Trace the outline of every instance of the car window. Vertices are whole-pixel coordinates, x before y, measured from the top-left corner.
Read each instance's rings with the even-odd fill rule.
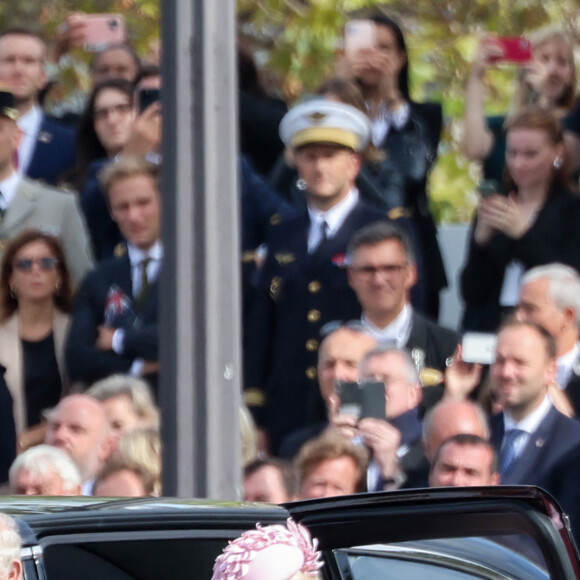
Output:
[[[380,544],[335,550],[334,555],[343,580],[399,579],[410,580],[448,580],[498,579],[529,580],[546,580],[550,578],[540,549],[531,537],[520,534],[512,534],[493,537],[467,537],[394,543],[388,545]]]

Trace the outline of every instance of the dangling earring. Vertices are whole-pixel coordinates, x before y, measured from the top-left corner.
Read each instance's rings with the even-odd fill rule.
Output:
[[[563,159],[559,156],[554,160],[553,165],[554,169],[558,170],[562,168],[563,164]]]
[[[11,284],[9,287],[9,294],[12,299],[16,300],[18,299],[17,295],[14,290],[14,288]]]
[[[56,283],[55,286],[55,296],[59,296],[60,295],[60,291],[61,287],[59,283]]]

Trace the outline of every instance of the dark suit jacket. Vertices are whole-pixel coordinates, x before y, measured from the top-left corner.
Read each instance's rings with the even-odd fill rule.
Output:
[[[572,374],[568,382],[564,388],[567,396],[574,410],[577,419],[580,419],[580,360],[577,360],[574,365]]]
[[[258,424],[268,430],[272,444],[272,451],[276,453],[283,438],[291,432],[325,417],[325,409],[319,393],[316,370],[320,328],[328,321],[359,319],[362,311],[355,295],[349,285],[343,262],[347,245],[353,234],[363,226],[386,217],[383,213],[359,203],[347,217],[340,229],[320,251],[309,254],[307,248],[309,217],[306,211],[282,217],[273,225],[267,238],[268,256],[259,276],[248,336],[245,357],[246,402],[251,409]],[[266,400],[260,400],[252,395],[260,393]]]
[[[137,311],[133,303],[130,260],[127,254],[125,256],[105,262],[89,273],[83,281],[76,295],[69,335],[66,348],[66,358],[68,375],[71,382],[80,381],[88,385],[111,374],[128,372],[134,360],[139,358],[149,361],[158,361],[158,282],[152,282],[146,299],[141,309]],[[98,326],[105,324],[105,309],[111,298],[111,289],[119,288],[129,302],[127,311],[113,322],[112,326],[125,329],[124,351],[122,355],[98,349],[95,344],[98,333]]]
[[[75,130],[44,115],[30,163],[25,174],[31,179],[39,180],[52,185],[57,185],[64,172],[68,171],[74,166],[76,158]]]
[[[467,259],[461,274],[461,293],[465,303],[470,312],[465,315],[464,326],[466,330],[495,331],[500,321],[499,299],[506,267],[514,259],[520,261],[526,270],[536,266],[556,262],[567,264],[580,272],[580,227],[580,196],[565,190],[558,190],[551,192],[530,228],[519,240],[513,240],[498,231],[484,247],[476,244],[473,236],[475,222],[472,229]]]
[[[16,456],[16,434],[15,423],[13,413],[13,400],[4,378],[5,368],[0,366],[0,483],[8,481],[8,472],[11,465]]]
[[[564,510],[571,517],[572,529],[577,542],[580,536],[580,424],[558,412],[555,408],[551,408],[548,414],[530,438],[521,455],[502,480],[502,484],[512,485],[518,484],[539,486],[554,495]],[[492,443],[499,454],[504,433],[503,413],[492,417],[491,425],[492,433]]]

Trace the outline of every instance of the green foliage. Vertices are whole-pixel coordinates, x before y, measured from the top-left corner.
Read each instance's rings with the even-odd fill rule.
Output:
[[[550,24],[562,26],[578,40],[577,17],[580,0],[545,0],[542,4],[536,0],[473,0],[469,2],[454,0],[389,0],[238,0],[238,13],[242,32],[251,38],[266,56],[265,67],[277,75],[286,98],[291,101],[306,91],[313,90],[332,73],[345,22],[349,17],[362,16],[379,10],[400,21],[405,32],[410,56],[412,97],[418,100],[434,100],[443,103],[446,125],[437,163],[430,177],[430,193],[433,212],[440,221],[464,221],[470,218],[476,200],[474,192],[480,169],[465,159],[459,151],[465,87],[470,66],[479,38],[487,32],[508,36],[520,35]],[[513,85],[514,69],[505,68],[489,73],[486,109],[490,114],[503,113],[508,109]]]
[[[433,212],[442,221],[459,221],[469,218],[474,202],[474,185],[478,177],[478,168],[465,160],[458,148],[464,104],[464,91],[470,65],[479,37],[488,32],[504,35],[520,35],[550,24],[560,25],[578,40],[578,12],[580,0],[473,0],[469,1],[449,0],[307,0],[237,0],[240,33],[251,40],[259,55],[259,61],[269,76],[276,79],[285,97],[291,102],[303,93],[314,89],[333,73],[337,52],[341,47],[342,30],[347,19],[380,10],[400,21],[405,31],[410,54],[412,97],[418,100],[434,100],[443,103],[446,125],[437,164],[431,175],[430,188]],[[160,0],[19,0],[0,4],[0,27],[15,26],[43,27],[50,36],[69,11],[100,12],[120,12],[125,16],[132,41],[141,56],[147,56],[152,42],[159,37]],[[505,112],[509,106],[514,70],[502,69],[489,74],[486,108],[490,114]],[[85,88],[87,55],[78,53],[60,72],[55,100],[63,99],[72,87]],[[235,0],[206,0],[220,2]]]

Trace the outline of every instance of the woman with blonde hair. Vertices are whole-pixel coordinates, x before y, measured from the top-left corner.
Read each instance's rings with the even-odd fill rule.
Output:
[[[511,111],[508,116],[519,113],[525,106],[536,105],[551,111],[557,118],[561,118],[573,108],[576,96],[576,72],[572,42],[560,28],[544,28],[531,35],[532,58],[529,63],[522,64],[516,76],[517,81],[512,100]],[[506,137],[504,124],[506,120],[506,115],[486,117],[484,110],[484,99],[486,90],[485,75],[492,66],[503,58],[503,49],[494,37],[486,37],[481,41],[473,63],[467,86],[461,150],[470,160],[482,162],[483,177],[501,183],[505,164],[505,153]]]

